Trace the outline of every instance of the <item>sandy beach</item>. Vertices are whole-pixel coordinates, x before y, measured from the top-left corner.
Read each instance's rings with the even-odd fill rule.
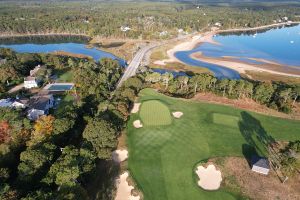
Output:
[[[279,64],[275,62],[264,59],[256,58],[247,58],[249,59],[264,63],[264,65],[260,65],[244,62],[237,60],[239,58],[233,59],[236,57],[227,57],[215,58],[203,56],[201,52],[198,52],[191,55],[190,54],[191,58],[201,61],[222,66],[228,68],[232,69],[242,74],[246,74],[248,72],[246,71],[266,72],[279,75],[294,77],[299,78],[300,76],[300,70],[294,67],[286,67]],[[184,40],[182,43],[176,45],[172,48],[167,51],[168,59],[154,61],[154,64],[161,65],[166,65],[166,63],[177,62],[184,63],[179,60],[175,57],[175,53],[179,51],[187,51],[191,50],[202,43],[209,43],[217,45],[221,45],[213,40],[213,36],[220,33],[229,32],[247,31],[258,30],[280,26],[288,24],[286,23],[279,23],[277,24],[273,24],[254,28],[236,29],[223,30],[213,29],[209,32],[205,32],[205,33],[194,36]],[[292,24],[297,24],[300,22],[292,22]]]
[[[277,71],[275,70],[263,68],[263,66],[262,65],[258,65],[252,64],[247,63],[228,58],[213,58],[204,56],[201,52],[197,52],[190,55],[191,58],[205,62],[218,65],[232,69],[239,72],[241,74],[246,74],[246,70],[247,71],[268,72],[269,73],[280,75],[295,77],[299,78],[300,76],[300,70],[298,70],[294,69],[292,73],[286,73],[281,71],[285,70],[282,66],[282,69]],[[273,64],[267,64],[270,68]],[[288,69],[291,70],[293,69]]]
[[[215,31],[210,31],[212,32],[207,32],[203,34],[195,35],[197,36],[190,37],[183,42],[175,46],[167,51],[168,59],[154,61],[154,64],[161,65],[166,65],[166,63],[179,62],[185,64],[179,60],[175,57],[175,53],[179,51],[186,51],[191,50],[202,43],[207,42],[205,43],[210,43],[218,45],[218,43],[217,42],[213,40],[213,35],[217,34],[216,33]]]

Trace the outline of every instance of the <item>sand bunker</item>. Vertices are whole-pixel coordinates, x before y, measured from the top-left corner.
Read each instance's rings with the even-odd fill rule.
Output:
[[[114,152],[113,150],[112,157],[112,158],[115,162],[120,163],[124,161],[128,158],[128,151],[126,150],[115,150]]]
[[[133,123],[134,127],[137,128],[142,128],[143,126],[140,120],[135,120]]]
[[[198,166],[196,172],[200,180],[198,181],[198,185],[202,188],[206,190],[215,190],[219,189],[222,179],[221,172],[218,170],[216,170],[215,166],[211,164],[206,168],[202,166]]]
[[[183,113],[178,111],[176,112],[172,112],[172,114],[176,119],[177,117],[177,119],[182,117]]]
[[[137,113],[139,110],[141,103],[134,103],[134,106],[132,110],[131,109],[131,113]]]
[[[128,172],[124,172],[116,181],[117,191],[116,195],[115,200],[140,200],[140,196],[133,196],[131,193],[131,192],[134,188],[134,187],[129,185],[127,181],[129,174]]]

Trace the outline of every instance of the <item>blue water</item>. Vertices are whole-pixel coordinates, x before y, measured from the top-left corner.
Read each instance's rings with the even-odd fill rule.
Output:
[[[71,53],[87,55],[87,56],[91,56],[93,59],[97,61],[102,58],[110,58],[118,60],[123,66],[126,62],[110,53],[96,49],[97,48],[86,48],[86,44],[80,43],[66,43],[46,44],[36,44],[26,43],[24,44],[10,44],[0,45],[0,47],[10,48],[20,53],[48,53],[58,51],[63,51]]]
[[[190,58],[190,54],[201,51],[205,56],[212,57],[233,56],[242,61],[253,64],[263,64],[263,62],[255,61],[247,58],[260,58],[272,61],[274,61],[283,65],[288,65],[295,66],[300,68],[300,25],[291,27],[276,28],[260,33],[255,34],[255,33],[250,34],[242,33],[243,34],[218,35],[213,39],[221,45],[216,45],[208,43],[203,44],[190,51],[177,52],[175,55],[178,59],[189,65],[205,67],[213,71],[216,77],[221,78],[226,78],[237,79],[241,76],[236,71],[223,67],[198,61],[194,59]]]

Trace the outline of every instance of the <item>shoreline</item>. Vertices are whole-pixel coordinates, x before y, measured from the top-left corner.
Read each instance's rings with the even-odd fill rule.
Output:
[[[244,62],[219,58],[209,57],[204,56],[199,52],[197,52],[192,54],[189,56],[193,59],[200,60],[200,61],[225,67],[231,69],[232,69],[240,73],[241,74],[247,74],[247,71],[266,72],[279,75],[288,76],[298,78],[300,78],[300,71],[299,69],[298,74],[294,74],[290,73],[282,72],[278,70],[274,70],[261,67],[260,67],[257,65],[251,64]]]
[[[93,38],[85,34],[68,33],[35,33],[21,34],[17,34],[11,33],[13,34],[0,34],[0,39],[6,38],[21,37],[28,37],[33,36],[31,37],[40,36],[79,36],[86,37],[90,39],[91,39]]]
[[[202,44],[203,43],[209,43],[217,45],[220,44],[213,40],[213,36],[217,34],[232,32],[239,32],[250,31],[261,30],[280,26],[294,24],[300,24],[300,22],[286,22],[284,23],[279,23],[267,25],[251,28],[231,29],[223,30],[213,29],[210,31],[201,34],[201,33],[197,34],[196,36],[190,37],[184,41],[176,45],[172,49],[167,50],[168,59],[154,61],[154,64],[164,66],[168,63],[173,62],[177,62],[186,64],[175,57],[175,53],[181,51],[189,51]],[[196,59],[206,63],[214,64],[234,70],[240,73],[247,74],[246,70],[247,71],[266,72],[279,75],[294,77],[299,78],[300,74],[298,75],[282,72],[272,69],[268,69],[260,67],[255,66],[254,64],[250,64],[245,62],[229,61],[221,61],[216,58],[205,57],[205,58],[201,55],[199,60],[199,55],[197,55]],[[259,60],[269,64],[275,64],[274,62],[263,59],[255,58],[250,58],[254,60]],[[191,58],[195,59],[195,53],[190,55]],[[198,54],[201,52],[197,52]]]

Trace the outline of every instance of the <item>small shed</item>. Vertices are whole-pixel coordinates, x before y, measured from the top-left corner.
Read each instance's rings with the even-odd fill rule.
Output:
[[[269,171],[270,171],[270,167],[269,160],[266,158],[257,156],[253,156],[251,160],[252,170],[253,171],[266,175],[268,175]]]

